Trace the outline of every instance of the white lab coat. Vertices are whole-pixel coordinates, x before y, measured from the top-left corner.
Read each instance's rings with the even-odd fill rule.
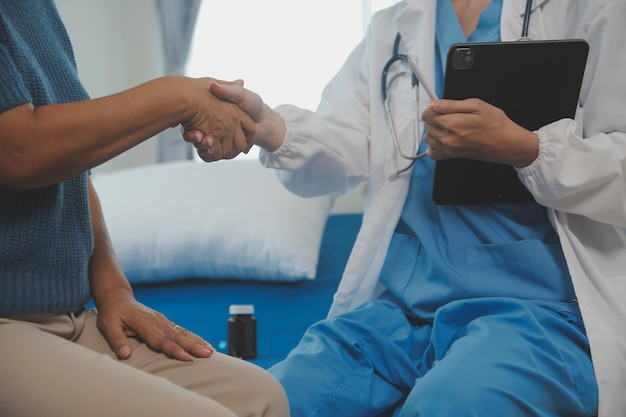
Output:
[[[587,330],[600,392],[600,417],[626,417],[626,220],[626,39],[626,0],[535,0],[530,22],[529,37],[535,39],[584,38],[590,43],[590,51],[576,120],[562,120],[539,129],[540,149],[538,160],[517,172],[539,203],[548,207],[550,218],[559,235]],[[398,31],[405,46],[420,62],[427,79],[434,84],[434,32],[436,0],[404,1],[376,15],[365,38],[353,52],[337,75],[325,89],[318,110],[314,113],[286,105],[276,108],[286,121],[287,133],[283,145],[273,153],[261,152],[261,161],[267,166],[275,168],[286,186],[298,195],[307,196],[345,192],[364,180],[368,182],[363,222],[329,314],[334,315],[352,308],[375,295],[379,273],[392,235],[406,198],[410,174],[396,175],[407,163],[397,153],[391,140],[381,97],[381,71],[391,54],[393,42]],[[503,40],[516,40],[520,37],[525,0],[503,0],[501,35]],[[410,127],[400,126],[400,138],[404,149],[410,149],[413,133]],[[407,98],[406,109],[412,109]],[[423,98],[420,113],[426,104]]]

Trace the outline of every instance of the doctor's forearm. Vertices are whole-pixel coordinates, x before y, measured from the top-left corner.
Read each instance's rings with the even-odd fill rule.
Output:
[[[257,127],[255,140],[255,144],[261,147],[267,151],[272,152],[279,148],[283,143],[286,132],[286,128],[285,123],[279,113],[264,105],[264,114],[262,122]]]

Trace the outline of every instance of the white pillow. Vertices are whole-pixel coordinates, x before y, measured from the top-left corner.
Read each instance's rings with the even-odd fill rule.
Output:
[[[116,254],[125,273],[132,283],[154,282],[190,278],[224,278],[284,281],[311,279],[315,277],[322,236],[333,201],[331,196],[306,199],[293,195],[282,186],[273,170],[265,168],[255,159],[237,159],[210,163],[188,161],[158,164],[108,173],[94,174],[92,180],[100,198],[106,222]]]

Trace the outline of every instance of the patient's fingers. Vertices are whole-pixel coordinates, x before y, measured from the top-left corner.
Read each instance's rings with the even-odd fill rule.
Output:
[[[217,141],[211,136],[203,137],[202,132],[197,130],[183,131],[183,139],[188,142],[192,143],[196,149],[200,158],[206,162],[210,162],[222,159],[231,159],[242,153],[247,153],[255,143],[249,141],[250,136],[246,134],[243,128],[236,130],[232,139],[226,138],[221,141]]]
[[[203,138],[203,135],[201,131],[197,130],[189,130],[181,129],[182,136],[185,141],[191,143],[195,145],[201,142]]]
[[[227,141],[222,147],[222,159],[231,159],[235,157],[245,150],[247,144],[245,136],[242,130],[240,131],[238,130],[235,134],[232,141]]]
[[[214,138],[209,136],[202,139],[202,141],[198,143],[194,142],[194,146],[196,147],[199,157],[206,162],[213,162],[215,153],[216,142]],[[219,142],[217,142],[217,146],[219,146],[219,156],[221,156],[221,146]]]
[[[214,348],[207,342],[193,333],[169,321],[161,314],[155,313],[142,318],[142,322],[130,327],[135,329],[138,337],[145,341],[150,347],[167,355],[173,358],[184,361],[192,361],[192,356],[199,357],[208,357],[214,352]]]
[[[209,357],[215,350],[212,345],[205,341],[194,333],[189,331],[178,325],[174,325],[168,333],[167,337],[176,345],[181,348],[186,352],[196,357]],[[184,355],[177,347],[171,345],[174,352],[184,358]]]

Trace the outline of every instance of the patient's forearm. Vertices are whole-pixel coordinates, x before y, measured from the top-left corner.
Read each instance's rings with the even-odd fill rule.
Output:
[[[172,79],[150,82],[124,92],[103,98],[72,103],[48,105],[35,108],[30,104],[25,104],[4,112],[0,113],[0,167],[0,181],[3,185],[28,188],[48,185],[78,174],[103,162],[134,146],[184,117],[186,103],[182,95],[173,91],[178,83]]]
[[[121,268],[115,255],[105,223],[99,199],[90,180],[89,182],[89,197],[91,217],[94,239],[94,248],[89,265],[89,274],[92,293],[97,306],[100,302],[100,299],[110,290],[127,292],[129,296],[132,295],[132,289]]]
[[[214,80],[170,76],[154,80],[120,93],[97,99],[63,104],[44,105],[36,108],[28,103],[0,113],[0,185],[16,188],[32,188],[50,185],[94,167],[112,158],[169,127],[180,123],[216,137],[216,141],[232,141],[239,144],[238,149],[244,147],[246,140],[241,138],[245,135],[251,138],[254,127],[251,120],[233,104],[224,102],[214,97],[208,88]]]

